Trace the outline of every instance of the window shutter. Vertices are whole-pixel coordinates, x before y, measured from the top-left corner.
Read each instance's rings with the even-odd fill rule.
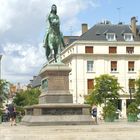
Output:
[[[134,89],[135,89],[135,79],[129,79],[129,88]]]
[[[129,69],[130,68],[134,68],[134,61],[129,61],[128,64]]]
[[[93,79],[89,79],[87,80],[88,84],[88,90],[91,89],[95,88],[94,87],[94,80]]]
[[[111,68],[117,68],[117,61],[111,61]]]
[[[85,49],[85,53],[93,53],[93,46],[86,46]]]
[[[134,47],[126,47],[126,53],[134,53]]]
[[[117,53],[117,48],[115,47],[109,47],[109,53]]]

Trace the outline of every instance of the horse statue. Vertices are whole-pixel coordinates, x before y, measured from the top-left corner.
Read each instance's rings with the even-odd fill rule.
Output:
[[[44,42],[44,47],[46,50],[46,54],[47,60],[52,59],[50,58],[54,58],[55,62],[57,62],[57,58],[56,60],[57,54],[58,54],[60,58],[60,53],[62,49],[62,47],[64,48],[65,46],[62,33],[60,31],[60,23],[58,15],[56,14],[57,12],[56,5],[52,5],[52,8],[50,13],[48,17],[49,24],[49,28],[44,41],[45,43]]]

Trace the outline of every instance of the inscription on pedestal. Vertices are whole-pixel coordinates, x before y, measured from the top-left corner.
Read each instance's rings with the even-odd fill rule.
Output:
[[[68,89],[68,85],[67,80],[65,77],[56,76],[58,77],[49,77],[49,85],[48,89],[51,90],[67,90]]]
[[[81,115],[82,113],[82,109],[80,108],[43,108],[42,111],[42,115]]]

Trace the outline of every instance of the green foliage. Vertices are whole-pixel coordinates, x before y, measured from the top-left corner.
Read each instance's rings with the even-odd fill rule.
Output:
[[[136,94],[135,92],[134,97],[135,99],[137,104],[140,105],[140,76],[136,81]]]
[[[106,105],[106,100],[111,100],[118,99],[119,97],[119,91],[121,88],[118,82],[117,83],[117,79],[113,76],[107,75],[109,74],[105,74],[100,76],[96,78],[95,77],[95,81],[96,85],[95,85],[92,93],[90,93],[86,98],[85,96],[86,103],[87,103],[92,105],[93,104],[100,104],[105,103]]]
[[[103,117],[106,118],[115,118],[116,114],[116,108],[114,104],[115,103],[113,103],[109,101],[108,103],[107,101],[107,105],[103,107]]]
[[[2,103],[6,98],[7,100],[8,90],[8,82],[6,80],[0,79],[0,105],[2,105]]]
[[[129,114],[127,117],[128,122],[137,122],[138,121],[137,114]]]
[[[0,117],[2,114],[2,109],[0,107]]]
[[[25,109],[24,108],[20,106],[16,106],[16,112],[18,112],[22,115],[23,114],[25,114]]]
[[[17,93],[15,97],[13,102],[17,105],[15,106],[22,106],[22,107],[35,104],[38,104],[38,98],[40,94],[41,93],[39,89],[28,89],[28,90],[20,92],[21,93]]]
[[[136,114],[137,115],[139,113],[138,106],[136,103],[137,102],[133,102],[128,106],[127,111],[128,116],[129,115],[132,114]]]

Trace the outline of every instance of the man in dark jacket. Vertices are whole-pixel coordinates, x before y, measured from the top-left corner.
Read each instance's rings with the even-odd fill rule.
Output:
[[[16,125],[16,111],[14,105],[12,104],[14,103],[10,104],[9,103],[8,108],[10,118],[11,126],[14,125]]]

